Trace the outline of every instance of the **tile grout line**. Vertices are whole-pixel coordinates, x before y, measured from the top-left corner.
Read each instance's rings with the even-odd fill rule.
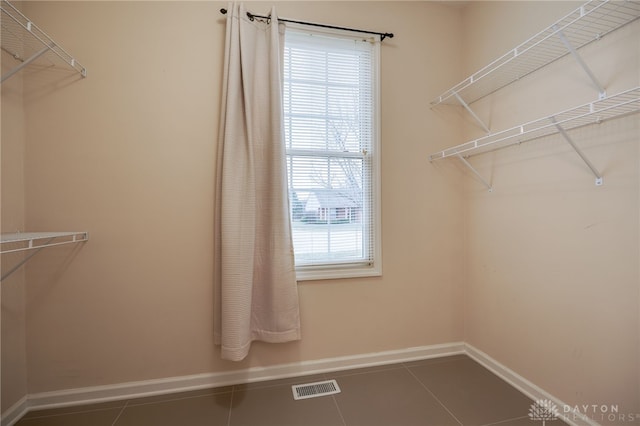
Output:
[[[436,400],[454,419],[460,426],[463,426],[463,424],[446,406],[417,376],[412,372],[410,368],[405,365],[406,366],[404,366],[409,373],[414,379],[418,381],[419,384],[433,396]]]
[[[340,409],[340,407],[335,396],[336,395],[331,395],[332,399],[340,417],[343,426],[347,426],[346,422],[342,413]]]
[[[236,386],[234,384],[231,388],[231,392],[229,406],[229,411],[227,421],[227,426],[231,426],[231,418],[232,412],[233,402],[235,391]]]
[[[481,425],[482,426],[498,426],[507,422],[514,420],[525,419],[530,418],[527,416],[520,416],[518,417],[517,417],[501,420],[497,422],[489,423]]]
[[[178,397],[178,396],[173,397],[169,397],[165,399],[158,400],[146,402],[132,403],[129,405],[134,406],[144,406],[148,405],[161,404],[169,402],[180,401],[211,396],[221,395],[227,393],[231,393],[231,391],[227,392],[221,392],[205,393],[197,395],[187,396]],[[178,395],[182,392],[178,392],[176,393],[172,393],[167,395]],[[134,398],[127,401],[131,402],[140,398]]]
[[[129,403],[129,400],[127,400],[123,406],[114,420],[111,426],[116,426],[116,424],[120,418],[124,411],[127,407]]]
[[[337,410],[343,426],[347,426],[346,421],[342,413],[335,394],[332,394],[331,396],[333,400],[335,406]],[[328,373],[322,373],[321,375],[324,379],[325,380],[330,380]],[[336,380],[337,382],[337,378],[333,378]]]
[[[33,414],[28,417],[24,416],[20,418],[20,420],[41,419],[52,417],[60,417],[72,415],[89,413],[101,411],[107,411],[112,409],[121,408],[119,407],[107,407],[103,408],[98,408],[82,410],[57,413],[46,414],[40,415],[37,414],[38,410],[29,413]],[[61,408],[64,409],[65,407]]]
[[[395,363],[397,364],[392,364],[370,367],[366,367],[363,369],[372,368],[375,370],[367,371],[357,371],[361,369],[357,368],[352,370],[348,370],[336,371],[337,375],[336,374],[326,373],[323,375],[328,379],[336,379],[336,380],[340,377],[349,377],[353,376],[369,374],[373,372],[387,371],[401,369],[405,366],[400,363]],[[330,375],[330,377],[327,376]]]

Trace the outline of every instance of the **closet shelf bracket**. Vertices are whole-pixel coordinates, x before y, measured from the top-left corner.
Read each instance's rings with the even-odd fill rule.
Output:
[[[49,45],[34,54],[29,58],[23,61],[22,63],[6,73],[1,77],[0,84],[6,80],[27,66],[33,62],[41,56],[46,53],[50,50]]]
[[[88,71],[75,58],[68,53],[7,0],[1,0],[0,6],[1,16],[1,44],[2,50],[8,53],[21,63],[1,76],[0,84],[30,64],[46,67],[62,65],[79,73],[82,77],[86,77]]]
[[[591,80],[597,90],[599,95],[599,99],[604,99],[606,96],[606,91],[599,82],[588,66],[584,61],[580,55],[562,31],[561,29],[557,28],[557,24],[552,27],[556,30],[558,36],[564,45],[584,71]]]
[[[490,133],[490,129],[488,127],[471,108],[463,99],[457,92],[453,92],[453,94],[459,102],[468,112],[479,124],[485,131],[486,133]]]
[[[6,254],[27,251],[32,251],[28,255],[23,258],[15,265],[0,277],[0,281],[2,281],[18,269],[42,249],[50,247],[68,244],[86,242],[89,237],[87,232],[39,232],[2,234],[0,240],[0,254]]]
[[[457,154],[457,156],[462,163],[479,179],[488,190],[488,192],[492,192],[494,190],[493,189],[490,183],[472,166],[461,154]]]
[[[597,169],[570,137],[565,130],[557,121],[553,115],[550,119],[559,132],[563,137],[571,146],[581,158],[589,168],[595,177],[595,185],[600,187],[603,183],[603,177]]]

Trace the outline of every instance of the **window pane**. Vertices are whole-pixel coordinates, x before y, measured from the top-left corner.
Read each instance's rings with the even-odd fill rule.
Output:
[[[292,31],[287,29],[285,41],[284,82],[284,120],[293,240],[297,266],[318,265],[371,264],[374,258],[374,231],[376,218],[373,211],[372,156],[374,132],[374,108],[373,49],[371,43],[360,40]]]

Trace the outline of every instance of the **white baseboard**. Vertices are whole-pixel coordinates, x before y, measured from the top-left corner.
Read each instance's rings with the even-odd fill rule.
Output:
[[[29,411],[120,400],[216,387],[324,373],[349,369],[375,366],[462,354],[466,354],[523,393],[534,400],[549,400],[558,407],[567,406],[563,402],[471,345],[463,342],[453,342],[405,349],[315,360],[216,373],[210,373],[107,385],[32,394],[26,396],[3,413],[0,426],[11,426]],[[573,426],[600,426],[595,422],[580,413],[571,412],[569,418],[562,419]]]
[[[583,414],[572,409],[566,413],[564,407],[571,407],[531,382],[500,363],[483,352],[469,344],[465,343],[465,353],[470,357],[523,393],[535,401],[542,400],[547,400],[554,404],[558,407],[561,419],[572,426],[599,426],[598,423]]]
[[[442,344],[350,356],[339,357],[262,367],[254,367],[242,370],[216,373],[210,373],[133,382],[31,394],[28,397],[28,411],[104,402],[216,387],[255,382],[358,368],[447,356],[464,353],[464,342]],[[2,426],[6,425],[3,418]]]
[[[11,426],[15,424],[18,420],[28,412],[28,395],[25,395],[8,409],[3,412],[0,421],[1,426]]]

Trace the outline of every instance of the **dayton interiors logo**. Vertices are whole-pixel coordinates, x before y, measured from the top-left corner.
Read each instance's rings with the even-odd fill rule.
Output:
[[[547,421],[555,421],[559,416],[559,412],[557,406],[551,401],[545,399],[541,399],[534,402],[531,406],[529,410],[529,418],[533,421],[542,421],[542,425],[544,426]]]

